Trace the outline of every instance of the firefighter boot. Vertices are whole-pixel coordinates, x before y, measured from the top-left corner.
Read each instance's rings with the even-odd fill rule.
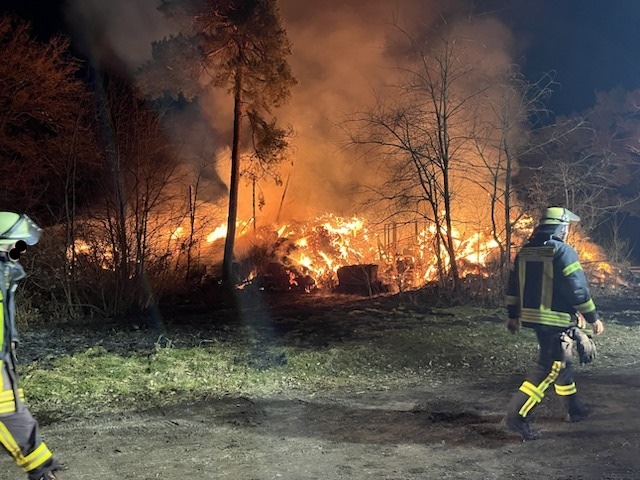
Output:
[[[29,480],[33,479],[42,480],[58,480],[61,478],[57,476],[57,471],[48,471],[38,477],[35,477],[29,476]]]
[[[59,480],[58,472],[62,468],[58,461],[52,458],[50,459],[44,464],[33,471],[28,473],[28,480]]]
[[[569,396],[565,397],[565,407],[567,411],[567,420],[570,422],[578,422],[588,417],[591,412],[591,408],[583,404],[580,400],[577,394],[574,394]]]
[[[508,415],[505,419],[506,425],[508,429],[516,433],[519,433],[523,438],[523,440],[537,440],[540,436],[539,432],[534,428],[530,425],[528,419],[519,415]]]

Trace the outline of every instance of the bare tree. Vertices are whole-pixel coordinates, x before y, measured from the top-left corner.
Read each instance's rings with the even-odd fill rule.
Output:
[[[561,142],[574,132],[585,128],[585,122],[580,119],[562,119],[552,122],[551,115],[546,106],[555,84],[553,72],[546,74],[534,82],[530,82],[522,75],[518,66],[514,64],[503,78],[503,82],[488,91],[482,114],[477,116],[470,134],[473,156],[477,161],[471,163],[467,171],[468,177],[487,193],[489,199],[492,236],[499,248],[499,269],[503,274],[507,274],[511,258],[513,228],[523,214],[532,214],[540,205],[531,208],[531,202],[520,197],[514,186],[514,178],[519,171],[523,157],[542,153]]]
[[[44,44],[32,38],[29,24],[12,17],[1,17],[0,22],[0,100],[3,106],[0,122],[0,199],[5,207],[28,212],[46,224],[54,223],[64,216],[70,185],[66,182],[72,179],[60,174],[66,171],[66,162],[72,155],[76,164],[74,184],[76,202],[91,198],[97,164],[91,154],[94,137],[88,130],[90,113],[87,90],[76,74],[80,68],[80,62],[69,55],[69,40],[59,35]]]
[[[456,291],[459,287],[459,275],[453,223],[453,203],[458,193],[452,177],[463,169],[469,141],[468,131],[476,114],[477,103],[486,87],[468,88],[475,67],[463,60],[462,46],[450,33],[440,37],[438,46],[427,50],[405,31],[398,27],[399,31],[409,43],[414,62],[411,66],[400,68],[403,79],[384,96],[379,95],[373,108],[353,114],[345,124],[350,144],[358,149],[365,160],[373,162],[382,174],[381,184],[370,188],[372,202],[386,205],[387,218],[421,219],[433,224],[435,233],[433,249],[438,261],[440,280],[450,285]],[[447,259],[444,263],[442,252]]]
[[[563,119],[558,121],[581,123],[582,127],[568,132],[561,140],[546,143],[542,151],[525,159],[523,163],[527,168],[521,170],[518,180],[523,197],[539,208],[554,203],[565,205],[581,215],[581,228],[591,235],[601,233],[605,225],[615,235],[617,216],[621,212],[637,213],[640,196],[640,186],[636,181],[640,168],[640,157],[634,149],[640,137],[640,117],[636,103],[640,98],[640,92],[625,92],[619,88],[610,92],[598,94],[596,105],[575,118]],[[535,132],[540,141],[549,141],[549,132]]]
[[[111,295],[105,299],[104,309],[110,313],[119,313],[132,307],[145,308],[153,303],[164,286],[160,280],[167,270],[162,244],[169,235],[179,216],[173,209],[177,202],[179,178],[176,174],[178,162],[158,113],[150,108],[142,96],[124,80],[113,75],[101,81],[102,93],[99,97],[104,100],[99,109],[101,124],[105,126],[102,144],[106,161],[102,194],[101,208],[94,206],[88,215],[93,223],[93,238],[99,245],[101,241],[108,256],[103,256],[101,262],[108,262],[106,271],[112,273],[113,278],[110,283]],[[96,229],[95,220],[101,227]]]

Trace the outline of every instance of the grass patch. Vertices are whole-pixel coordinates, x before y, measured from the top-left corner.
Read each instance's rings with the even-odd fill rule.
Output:
[[[334,339],[324,345],[308,344],[298,331],[292,330],[281,336],[264,338],[259,331],[244,327],[237,335],[230,335],[193,346],[181,346],[179,341],[158,343],[149,351],[134,349],[115,352],[96,346],[71,354],[50,356],[21,366],[22,383],[33,411],[38,415],[54,418],[147,408],[228,395],[258,397],[295,391],[316,392],[342,388],[357,389],[392,387],[404,382],[415,384],[446,381],[459,376],[477,379],[498,375],[524,374],[535,359],[537,346],[533,331],[524,328],[517,336],[509,335],[496,312],[466,308],[448,310],[429,315],[395,314],[382,321],[374,319],[375,328],[366,328],[368,311],[358,318],[326,320],[357,323],[360,334],[344,339]],[[604,369],[635,362],[635,346],[640,342],[640,328],[637,323],[607,321],[605,335],[598,338],[599,356],[595,364],[583,368]]]

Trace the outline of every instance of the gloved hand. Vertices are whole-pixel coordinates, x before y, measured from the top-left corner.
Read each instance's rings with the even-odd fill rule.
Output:
[[[569,337],[576,342],[576,346],[580,362],[580,364],[587,364],[592,362],[596,356],[596,346],[592,339],[580,329],[577,327],[572,327],[566,332]]]
[[[592,323],[591,325],[594,335],[598,335],[604,332],[604,325],[602,321],[599,319]]]

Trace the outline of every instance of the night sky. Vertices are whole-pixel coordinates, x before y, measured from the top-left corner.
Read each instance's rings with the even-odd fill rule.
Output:
[[[600,0],[517,0],[510,2],[514,6],[500,13],[516,34],[521,44],[521,57],[514,60],[522,65],[526,75],[531,81],[543,72],[553,70],[557,72],[556,79],[563,87],[552,97],[550,108],[557,113],[564,114],[582,110],[593,105],[596,91],[607,91],[619,85],[630,91],[640,87],[640,63],[638,59],[638,47],[640,43],[640,2],[633,0],[604,1]]]
[[[594,102],[596,90],[606,91],[618,85],[630,90],[640,87],[640,63],[637,52],[640,41],[640,2],[633,0],[602,1],[598,0],[490,0],[476,2],[478,11],[486,10],[500,17],[514,33],[517,41],[515,62],[520,64],[529,80],[536,80],[543,72],[556,71],[556,80],[560,85],[551,100],[550,109],[559,114],[566,114],[590,107]],[[65,2],[61,0],[0,0],[1,10],[14,12],[31,21],[39,34],[44,38],[58,31],[70,32],[60,8]],[[145,3],[141,1],[129,0],[133,3]],[[145,2],[155,4],[155,0]],[[368,0],[361,0],[364,5]]]

